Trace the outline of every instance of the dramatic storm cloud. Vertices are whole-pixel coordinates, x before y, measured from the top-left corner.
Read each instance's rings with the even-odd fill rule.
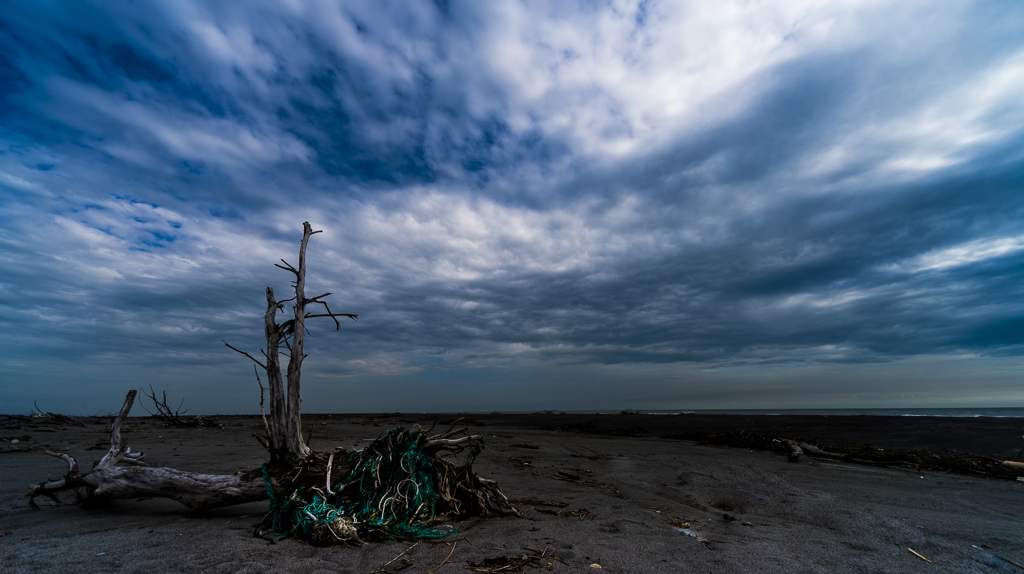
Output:
[[[468,410],[867,406],[995,406],[1024,404],[1024,6],[1016,2],[513,2],[174,2],[17,2],[0,15],[0,412],[27,412],[32,404],[76,414],[116,409],[125,390],[151,384],[203,412],[254,412],[259,394],[250,364],[220,341],[253,351],[261,348],[264,287],[287,290],[289,276],[272,263],[296,258],[303,220],[324,231],[310,242],[308,292],[332,292],[332,309],[360,314],[359,322],[311,324],[304,390],[306,411]]]

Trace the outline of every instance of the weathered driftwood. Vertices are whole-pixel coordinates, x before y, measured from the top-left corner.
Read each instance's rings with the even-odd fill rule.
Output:
[[[783,439],[782,442],[789,452],[788,451],[787,457],[790,462],[797,462],[803,453],[803,450],[799,444],[792,440],[787,439]]]
[[[306,318],[330,317],[340,329],[339,317],[358,318],[355,314],[332,312],[324,300],[330,293],[309,298],[305,296],[305,254],[309,237],[317,232],[304,222],[298,269],[285,262],[276,266],[294,273],[295,296],[278,302],[272,288],[267,287],[267,310],[263,319],[267,346],[262,352],[265,363],[225,342],[226,346],[248,357],[267,373],[270,398],[270,416],[263,415],[268,436],[257,438],[270,453],[265,469],[276,498],[302,487],[325,486],[330,490],[331,476],[346,477],[355,466],[349,451],[342,449],[329,453],[312,452],[302,438],[300,381]],[[214,475],[148,467],[142,460],[144,454],[132,451],[121,439],[121,425],[131,410],[137,391],[131,390],[111,427],[110,449],[91,471],[82,473],[76,460],[67,454],[47,452],[68,462],[68,472],[58,480],[48,479],[32,486],[26,496],[34,509],[36,497],[46,496],[61,504],[58,493],[72,491],[83,506],[97,505],[111,500],[156,497],[175,500],[194,510],[239,504],[267,499],[267,488],[262,467],[227,475]],[[476,476],[470,464],[483,447],[483,439],[463,428],[429,437],[423,450],[434,459],[442,514],[452,517],[517,514],[495,482]],[[286,389],[280,366],[279,351],[281,344],[290,352]],[[293,301],[293,318],[280,324],[276,323],[276,315],[288,301]],[[443,458],[446,453],[458,453],[470,448],[468,461],[459,466]],[[326,313],[308,313],[305,306],[310,303],[323,305]],[[154,392],[151,398],[158,407],[167,405],[157,400]],[[263,404],[261,381],[261,412]]]
[[[187,413],[189,409],[182,411],[181,407],[184,403],[184,398],[177,408],[172,410],[168,404],[166,391],[162,391],[162,399],[158,399],[152,385],[150,385],[152,391],[148,394],[145,393],[144,389],[140,389],[145,397],[150,399],[154,406],[155,413],[146,408],[144,403],[140,402],[142,407],[153,417],[169,425],[180,427],[210,428],[218,426],[217,422],[213,419],[204,415],[200,415],[190,418],[182,418],[182,415]]]
[[[842,460],[848,460],[870,448],[866,446],[848,453],[835,453],[826,451],[816,446],[807,443],[794,441],[789,439],[779,439],[788,451],[787,457],[790,462],[797,462],[801,456],[805,453],[812,456]]]
[[[137,392],[133,390],[127,394],[124,404],[111,427],[111,446],[106,454],[90,472],[82,473],[76,460],[69,455],[47,451],[50,455],[61,458],[68,463],[68,472],[60,479],[43,481],[31,487],[27,495],[31,506],[36,509],[35,497],[46,496],[60,503],[58,492],[72,491],[80,502],[87,506],[108,500],[148,496],[169,498],[180,502],[193,509],[259,500],[261,484],[240,475],[222,476],[184,472],[173,469],[144,467],[143,453],[134,452],[122,441],[120,427],[131,408]],[[264,488],[261,497],[267,497]],[[118,466],[127,463],[133,466]]]
[[[36,402],[34,402],[34,406],[33,417],[49,419],[57,423],[78,426],[85,426],[85,424],[76,417],[50,412],[45,412],[41,410]]]
[[[64,459],[68,464],[68,472],[60,479],[43,481],[31,487],[27,494],[31,506],[38,509],[34,499],[43,495],[61,504],[57,493],[71,491],[83,506],[95,506],[112,500],[144,497],[167,498],[181,503],[193,510],[233,505],[267,499],[267,493],[261,469],[254,469],[229,475],[216,475],[182,471],[171,468],[157,468],[145,466],[143,453],[131,451],[121,438],[121,426],[132,407],[137,391],[131,389],[111,427],[111,445],[107,453],[91,471],[82,473],[76,460],[69,455],[47,451],[50,455]],[[279,471],[272,476],[272,484],[283,489],[292,483]],[[349,465],[340,457],[334,473],[343,473]],[[301,473],[302,480],[308,479],[309,471]]]

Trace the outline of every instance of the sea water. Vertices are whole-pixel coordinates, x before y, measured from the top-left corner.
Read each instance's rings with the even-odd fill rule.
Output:
[[[665,409],[647,410],[643,409],[626,411],[639,414],[660,415],[701,414],[762,415],[803,415],[826,416],[888,416],[929,417],[993,417],[1024,418],[1024,407],[997,407],[993,408],[882,408],[816,409],[709,409],[677,410]],[[622,411],[567,411],[572,414],[617,414]]]

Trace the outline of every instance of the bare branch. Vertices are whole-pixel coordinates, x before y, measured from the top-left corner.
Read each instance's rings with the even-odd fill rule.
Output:
[[[255,372],[260,390],[260,407],[263,420],[268,438],[271,433],[269,424],[264,409],[264,388],[262,387],[262,383],[259,376],[259,372],[254,365],[254,372]]]
[[[289,271],[297,275],[299,274],[299,271],[292,266],[283,259],[281,259],[281,262],[284,263],[284,266],[275,263],[274,265],[279,268]]]
[[[329,313],[330,313],[329,307],[325,301],[310,301],[314,303],[323,304]],[[330,317],[333,319],[336,325],[336,330],[340,330],[340,324],[336,317]],[[305,318],[309,318],[311,314],[306,314]]]
[[[79,467],[77,461],[72,457],[64,453],[60,453],[49,451],[43,451],[47,454],[55,457],[64,459],[69,465],[69,470],[67,474],[69,476],[73,476],[79,474]]]
[[[295,320],[291,319],[279,325],[279,329],[282,337],[286,337],[288,334],[293,333]]]
[[[306,314],[304,318],[330,317],[348,317],[354,320],[357,320],[358,316],[357,314],[341,313],[328,313],[324,314]]]
[[[127,393],[125,401],[120,411],[111,426],[110,449],[97,465],[96,469],[111,467],[117,464],[124,456],[127,452],[122,444],[121,437],[121,424],[127,416],[130,411],[136,396],[137,391],[133,389]]]
[[[229,344],[222,340],[227,347],[249,358],[258,365],[263,368],[267,369],[266,365],[263,364],[246,352],[238,349]]]

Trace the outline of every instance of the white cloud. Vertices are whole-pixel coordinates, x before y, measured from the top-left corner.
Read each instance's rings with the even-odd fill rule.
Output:
[[[892,267],[897,270],[911,272],[948,269],[1014,253],[1024,249],[1024,235],[992,239],[982,239],[971,241],[952,247],[929,252]]]
[[[485,40],[482,65],[492,72],[511,100],[513,125],[528,127],[535,119],[549,136],[568,138],[577,153],[616,156],[656,149],[684,133],[706,129],[743,111],[745,105],[762,94],[763,86],[748,83],[756,76],[787,61],[829,50],[840,50],[865,41],[857,38],[859,10],[866,7],[866,3],[805,1],[780,3],[716,2],[653,3],[639,26],[637,3],[619,1],[609,8],[572,12],[547,5],[502,3],[486,16],[493,26]]]

